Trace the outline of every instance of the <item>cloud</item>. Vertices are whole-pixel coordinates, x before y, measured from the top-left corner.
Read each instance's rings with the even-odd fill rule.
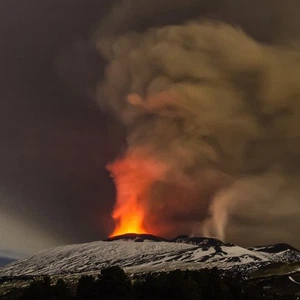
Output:
[[[127,149],[121,159],[128,161],[133,155],[153,159],[165,167],[155,178],[151,177],[150,189],[141,193],[140,197],[147,209],[146,225],[159,234],[172,235],[177,233],[208,234],[246,244],[245,234],[251,233],[251,243],[286,241],[300,245],[297,230],[299,211],[299,189],[296,183],[299,177],[300,123],[299,88],[298,80],[300,73],[300,54],[297,50],[294,30],[299,24],[288,21],[287,16],[290,10],[275,1],[273,6],[267,1],[261,6],[250,5],[252,12],[257,10],[282,21],[277,32],[272,26],[263,27],[248,16],[239,27],[230,25],[242,19],[235,1],[228,2],[233,13],[221,6],[213,19],[224,19],[228,22],[193,19],[174,25],[168,25],[161,21],[145,30],[135,29],[143,16],[149,24],[153,14],[167,15],[171,8],[185,17],[191,10],[185,10],[186,2],[178,1],[159,3],[155,1],[123,1],[103,20],[93,38],[99,52],[107,62],[105,77],[97,87],[97,101],[100,107],[118,117],[127,128]],[[209,6],[204,6],[198,11],[214,11],[216,2]],[[197,2],[191,1],[192,8],[198,7]],[[266,233],[258,237],[258,231]],[[264,37],[267,43],[260,42]],[[143,172],[149,172],[146,166]],[[113,174],[118,177],[118,170]]]

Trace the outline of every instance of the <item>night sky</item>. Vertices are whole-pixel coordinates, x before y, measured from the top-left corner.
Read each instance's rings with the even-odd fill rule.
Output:
[[[1,6],[1,35],[3,39],[1,47],[1,106],[0,110],[1,120],[0,178],[1,182],[0,213],[0,249],[15,248],[17,243],[5,236],[19,235],[23,223],[30,223],[30,228],[54,238],[49,244],[89,241],[105,237],[112,229],[110,217],[114,196],[114,186],[105,169],[105,164],[114,157],[123,144],[122,130],[117,123],[99,110],[91,99],[85,96],[83,91],[84,85],[68,86],[61,78],[54,62],[60,50],[76,41],[87,37],[91,28],[105,11],[107,3],[102,1],[35,1],[2,1]],[[9,234],[4,223],[7,218],[21,222],[16,228],[9,227]],[[44,247],[34,240],[29,242],[29,251]],[[21,252],[27,248],[20,245]],[[79,61],[79,68],[85,64]]]
[[[113,223],[110,217],[115,197],[115,189],[105,165],[120,153],[125,145],[124,129],[118,121],[101,111],[87,92],[103,75],[104,61],[87,46],[90,35],[107,12],[113,1],[89,0],[85,1],[73,0],[3,0],[0,5],[0,28],[2,39],[0,50],[1,73],[0,84],[0,141],[0,251],[23,253],[31,253],[44,248],[63,244],[85,242],[106,238],[113,228]],[[154,5],[149,13],[132,20],[124,27],[131,29],[142,30],[152,24],[173,24],[190,17],[201,16],[212,16],[244,25],[245,29],[259,41],[271,43],[288,32],[294,35],[299,27],[296,18],[281,18],[280,5],[276,10],[268,4],[260,4],[262,1],[252,1],[247,12],[238,1],[232,1],[234,9],[228,8],[225,3],[218,1],[204,1],[198,11],[187,7],[184,11],[161,8],[161,13],[156,13]],[[122,32],[124,24],[115,30]]]

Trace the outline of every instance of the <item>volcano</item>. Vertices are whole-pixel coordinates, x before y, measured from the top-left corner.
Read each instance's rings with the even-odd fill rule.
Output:
[[[159,242],[163,241],[167,241],[167,240],[157,236],[150,234],[144,234],[130,233],[126,233],[128,234],[119,235],[111,237],[105,240],[106,241],[114,241],[121,240],[126,241],[130,240],[138,242],[149,241]]]
[[[0,269],[0,277],[51,275],[97,274],[102,268],[118,265],[130,274],[138,274],[152,272],[170,271],[175,269],[190,270],[216,267],[222,270],[231,271],[250,272],[259,268],[275,262],[282,262],[287,263],[300,261],[300,251],[286,244],[282,244],[245,248],[232,244],[227,244],[215,238],[180,236],[170,241],[150,234],[127,234],[109,238],[105,240],[82,244],[63,246],[42,251],[30,257],[12,263]]]

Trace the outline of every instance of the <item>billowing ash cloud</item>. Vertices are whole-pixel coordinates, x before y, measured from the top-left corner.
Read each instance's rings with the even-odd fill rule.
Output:
[[[120,179],[136,173],[146,189],[136,188],[138,201],[145,209],[145,227],[155,233],[167,236],[184,233],[212,235],[227,240],[252,244],[284,241],[299,245],[300,188],[299,184],[300,166],[300,55],[295,46],[291,47],[291,39],[282,34],[292,26],[283,22],[277,37],[271,32],[269,36],[269,44],[260,43],[242,29],[224,22],[205,20],[195,18],[176,25],[164,25],[136,32],[130,23],[139,12],[147,19],[152,12],[143,6],[144,1],[126,1],[116,7],[108,18],[103,21],[95,37],[98,50],[107,62],[105,77],[97,89],[97,100],[101,108],[117,116],[127,128],[127,149],[119,159],[109,167],[120,186]],[[186,1],[172,1],[176,13],[186,6]],[[126,189],[133,190],[138,181],[126,180]],[[168,8],[167,2],[160,1],[159,11],[166,12]],[[191,1],[194,10],[200,1]],[[274,45],[276,40],[282,42],[281,46]]]

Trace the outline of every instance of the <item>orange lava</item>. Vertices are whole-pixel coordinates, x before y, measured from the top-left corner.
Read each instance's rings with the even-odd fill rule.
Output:
[[[162,171],[159,165],[153,161],[146,160],[127,154],[127,156],[107,166],[107,168],[113,176],[117,191],[117,199],[112,216],[115,222],[115,228],[110,237],[129,233],[137,233],[139,234],[151,231],[151,224],[146,224],[147,204],[147,199],[152,184]]]
[[[120,235],[127,233],[136,233],[140,234],[143,233],[147,233],[143,226],[144,217],[144,213],[143,209],[139,208],[138,204],[134,196],[127,199],[126,205],[122,205],[117,208],[114,212],[112,216],[116,223],[116,226],[111,236],[115,236]]]

